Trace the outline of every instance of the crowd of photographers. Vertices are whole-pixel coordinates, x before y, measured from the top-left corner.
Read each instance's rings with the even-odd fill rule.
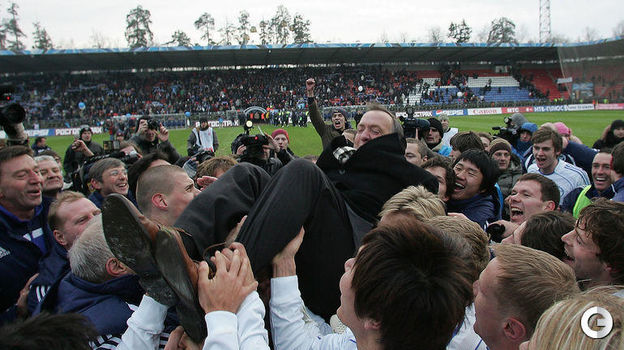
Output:
[[[189,132],[185,153],[180,154],[170,142],[168,128],[154,119],[142,116],[126,133],[117,133],[102,145],[92,140],[92,128],[83,125],[61,159],[40,136],[30,143],[21,125],[27,113],[19,105],[1,109],[0,121],[8,137],[0,154],[0,271],[4,279],[0,291],[0,348],[237,349],[569,349],[622,348],[624,337],[624,120],[614,120],[591,147],[583,144],[562,121],[538,126],[519,112],[505,118],[504,125],[492,127],[495,134],[454,129],[450,117],[416,118],[409,112],[401,121],[380,104],[368,104],[366,112],[356,117],[341,107],[332,107],[329,125],[320,114],[329,89],[341,90],[334,80],[309,79],[298,96],[306,101],[307,115],[324,147],[320,155],[295,155],[287,127],[253,135],[253,122],[245,120],[242,132],[232,141],[219,139],[217,130],[203,117]],[[605,325],[602,318],[582,316],[585,309],[601,307],[612,321],[612,329],[601,337],[587,336],[582,321],[595,332]],[[277,126],[293,125],[293,115],[279,115],[268,121]],[[230,142],[230,156],[215,156],[224,141]],[[357,79],[356,71],[345,70],[337,81]]]

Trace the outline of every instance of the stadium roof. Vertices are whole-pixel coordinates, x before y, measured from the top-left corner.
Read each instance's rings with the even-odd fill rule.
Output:
[[[471,62],[487,62],[504,64],[510,62],[556,62],[559,58],[558,50],[572,49],[579,57],[608,57],[624,55],[624,37],[584,43],[562,45],[546,44],[505,44],[493,45],[468,43],[462,44],[377,43],[257,45],[233,46],[155,47],[131,49],[90,49],[48,50],[0,51],[0,73],[21,73],[122,70],[143,69],[169,69],[246,66],[342,64],[387,64],[398,63]]]

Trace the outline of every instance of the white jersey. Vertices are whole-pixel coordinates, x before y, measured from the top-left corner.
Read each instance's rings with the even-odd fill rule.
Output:
[[[538,173],[554,181],[557,185],[560,192],[560,200],[564,198],[569,192],[577,188],[590,185],[589,177],[583,169],[561,160],[559,160],[557,165],[552,173],[548,174],[542,173],[535,163],[529,166],[527,173]]]

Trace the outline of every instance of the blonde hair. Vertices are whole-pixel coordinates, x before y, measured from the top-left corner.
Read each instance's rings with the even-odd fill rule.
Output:
[[[426,220],[425,223],[437,228],[449,235],[463,238],[469,244],[470,256],[469,267],[473,270],[474,274],[470,282],[476,281],[489,262],[490,256],[488,245],[488,236],[478,224],[465,218],[444,216],[437,216]]]
[[[413,215],[418,219],[422,221],[435,216],[442,216],[446,215],[444,202],[436,195],[428,191],[422,186],[409,186],[386,201],[379,216],[382,217],[391,213],[401,211],[407,212]]]
[[[519,245],[512,245],[500,244],[493,247],[497,259],[501,270],[497,277],[494,289],[498,303],[504,312],[508,313],[522,322],[526,329],[527,335],[531,335],[541,314],[548,308],[558,301],[576,295],[579,290],[573,270],[567,265],[548,253]]]
[[[624,349],[624,334],[622,330],[624,321],[624,299],[613,295],[613,290],[601,288],[597,290],[592,290],[569,299],[560,301],[545,311],[538,321],[532,340],[535,349],[579,349],[583,350],[598,349]],[[608,311],[613,319],[613,330],[603,338],[595,339],[584,334],[580,325],[583,314],[591,307],[600,307]],[[594,329],[597,324],[598,317],[590,317],[589,321],[590,327]]]
[[[86,198],[82,193],[73,191],[63,191],[59,193],[57,198],[50,206],[48,213],[48,222],[51,230],[55,230],[60,228],[64,222],[64,218],[60,218],[58,215],[58,211],[63,204],[68,203],[72,203],[76,201],[81,199]]]

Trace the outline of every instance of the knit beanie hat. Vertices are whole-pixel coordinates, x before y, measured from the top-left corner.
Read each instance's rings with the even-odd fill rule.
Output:
[[[272,132],[271,137],[274,138],[278,135],[282,134],[283,135],[287,138],[288,142],[290,142],[288,132],[286,130],[282,129],[277,129]]]
[[[570,128],[566,126],[563,122],[555,122],[554,125],[558,133],[563,136],[568,136],[572,133]]]
[[[444,134],[443,126],[442,125],[440,121],[436,118],[429,118],[428,120],[430,124],[430,128],[434,128],[437,129],[441,136]]]
[[[490,147],[489,153],[490,157],[497,151],[501,150],[505,150],[509,152],[510,154],[512,153],[512,149],[510,143],[506,140],[502,138],[497,138],[491,142]]]
[[[338,113],[342,114],[346,121],[349,117],[349,113],[343,108],[337,107],[332,109],[332,114],[337,113]]]

